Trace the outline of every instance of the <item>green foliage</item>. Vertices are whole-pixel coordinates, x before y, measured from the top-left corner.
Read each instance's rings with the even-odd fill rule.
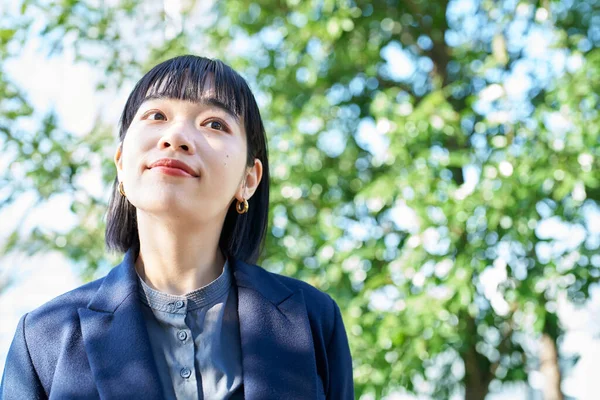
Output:
[[[342,307],[355,365],[356,396],[372,392],[379,398],[400,388],[443,399],[460,390],[485,396],[491,382],[525,381],[537,358],[523,338],[537,338],[543,332],[557,340],[562,331],[555,309],[564,296],[581,303],[600,276],[597,233],[586,223],[586,212],[597,208],[600,197],[599,163],[600,53],[592,25],[599,18],[598,1],[564,2],[510,2],[478,1],[473,9],[457,7],[462,1],[260,1],[252,3],[233,0],[206,9],[198,2],[184,2],[181,25],[176,25],[164,11],[130,0],[113,9],[90,1],[66,1],[48,6],[24,1],[21,16],[25,21],[45,14],[42,32],[49,53],[70,45],[79,60],[106,70],[106,80],[98,88],[111,89],[137,78],[153,64],[178,54],[192,52],[221,58],[243,73],[257,93],[268,131],[272,177],[270,230],[261,264],[271,270],[303,279],[332,295]],[[23,179],[1,179],[11,186],[3,207],[25,191],[34,191],[42,202],[55,193],[82,193],[76,178],[93,167],[88,160],[99,154],[106,186],[114,180],[110,132],[100,125],[83,140],[62,131],[50,114],[36,132],[5,128],[32,113],[22,94],[2,79],[1,137],[23,174]],[[81,223],[70,233],[32,231],[27,237],[12,235],[6,249],[59,250],[88,268],[86,277],[114,262],[103,253],[103,200],[86,196],[73,199],[72,211]],[[528,47],[531,31],[556,39],[546,49],[582,66],[555,70]],[[583,239],[568,248],[562,247],[559,234],[538,228],[551,219],[584,231]],[[524,68],[530,76],[521,98],[510,97],[508,79]],[[10,28],[0,31],[0,45],[5,47],[20,32]],[[141,34],[131,39],[122,27],[131,26]],[[465,177],[468,170],[476,172],[475,180]],[[396,66],[393,58],[410,60]]]

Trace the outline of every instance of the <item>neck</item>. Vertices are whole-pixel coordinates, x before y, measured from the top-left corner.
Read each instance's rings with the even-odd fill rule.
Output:
[[[140,242],[140,252],[135,264],[136,269],[141,278],[151,287],[162,292],[175,295],[182,295],[207,285],[219,277],[224,268],[225,258],[220,250],[218,245],[221,228],[218,224],[194,224],[193,229],[190,225],[180,226],[170,220],[167,224],[163,219],[158,219],[138,209],[137,216],[138,230]]]

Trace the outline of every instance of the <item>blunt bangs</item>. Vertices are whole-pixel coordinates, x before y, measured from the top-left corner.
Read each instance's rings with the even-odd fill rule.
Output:
[[[220,61],[194,56],[180,56],[162,63],[156,66],[140,80],[130,95],[121,118],[121,136],[128,129],[141,104],[148,99],[163,97],[194,102],[201,102],[209,100],[215,100],[231,113],[237,115],[241,121],[245,121],[249,105],[254,99],[245,81],[237,73]],[[247,128],[247,123],[243,125]]]
[[[245,80],[235,71],[221,61],[190,55],[183,55],[160,63],[143,76],[135,86],[127,100],[121,116],[119,134],[121,144],[139,108],[147,100],[153,98],[168,98],[200,103],[208,103],[217,104],[239,118],[246,133],[247,149],[246,166],[253,167],[255,157],[261,161],[263,168],[262,179],[253,196],[248,201],[250,211],[241,215],[237,213],[234,200],[230,206],[224,221],[219,242],[219,247],[226,257],[232,257],[250,263],[255,263],[263,250],[268,221],[270,175],[269,171],[267,142],[264,127],[256,101]],[[125,252],[132,248],[139,252],[139,237],[137,229],[137,210],[127,199],[120,195],[118,188],[119,181],[116,175],[107,213],[105,241],[108,250]]]

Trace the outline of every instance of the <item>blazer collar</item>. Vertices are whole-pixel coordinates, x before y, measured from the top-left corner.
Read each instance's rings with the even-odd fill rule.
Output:
[[[138,287],[137,276],[135,270],[135,262],[139,253],[131,249],[125,253],[123,261],[109,272],[95,295],[88,304],[88,308],[96,311],[113,313],[126,298],[137,291]],[[261,267],[248,264],[242,261],[230,258],[230,262],[237,287],[247,288],[255,291],[276,306],[295,293]]]
[[[288,399],[317,398],[319,390],[313,341],[302,290],[292,290],[263,268],[230,258],[237,290],[243,374],[244,396],[247,400],[284,398]],[[154,399],[163,396],[137,294],[137,276],[134,267],[138,252],[131,248],[126,253],[122,262],[110,271],[86,308],[79,309],[83,339],[90,363],[101,397],[108,398]]]
[[[88,309],[103,312],[114,313],[124,300],[136,292],[138,287],[137,276],[135,269],[135,262],[139,253],[132,248],[125,253],[123,261],[118,265],[109,271],[95,295],[88,304]]]

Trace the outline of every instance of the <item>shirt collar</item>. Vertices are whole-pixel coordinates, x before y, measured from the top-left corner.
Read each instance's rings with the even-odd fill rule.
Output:
[[[205,286],[192,291],[183,295],[174,295],[165,293],[152,288],[136,273],[139,284],[138,287],[138,294],[141,301],[150,307],[155,310],[178,314],[184,314],[188,311],[194,310],[208,305],[216,301],[227,293],[231,286],[231,272],[228,260],[226,260],[221,274],[213,281]]]

